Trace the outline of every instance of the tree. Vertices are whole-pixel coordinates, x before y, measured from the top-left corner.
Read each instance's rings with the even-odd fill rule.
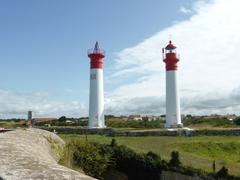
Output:
[[[111,147],[115,147],[117,144],[116,139],[113,138],[110,145]]]
[[[66,117],[64,116],[61,117],[57,120],[62,121],[66,121]]]
[[[179,159],[179,152],[177,151],[172,151],[171,154],[171,159],[169,163],[170,166],[175,167],[179,167],[181,163]]]
[[[234,121],[234,122],[236,125],[240,125],[240,117],[237,117]]]

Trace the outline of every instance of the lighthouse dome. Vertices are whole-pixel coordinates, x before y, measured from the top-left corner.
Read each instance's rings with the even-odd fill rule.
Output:
[[[170,39],[169,44],[164,48],[167,50],[172,50],[176,49],[176,46],[173,45],[171,40]]]

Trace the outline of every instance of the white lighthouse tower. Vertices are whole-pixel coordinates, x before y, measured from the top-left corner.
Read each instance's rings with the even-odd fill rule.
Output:
[[[179,60],[176,54],[176,46],[173,45],[171,41],[169,41],[169,43],[165,48],[165,52],[163,48],[164,61],[166,64],[166,122],[165,127],[168,128],[174,128],[181,127],[183,126],[181,122],[180,103],[178,91],[177,71],[177,64]]]
[[[105,56],[105,51],[101,50],[100,49],[97,41],[94,48],[95,49],[88,50],[88,56],[90,59],[90,87],[89,108],[89,120],[88,127],[91,128],[105,128],[104,111],[104,96],[103,75],[103,59]]]

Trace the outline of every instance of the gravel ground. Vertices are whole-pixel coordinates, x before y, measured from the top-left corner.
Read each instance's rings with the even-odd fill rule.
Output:
[[[58,164],[59,157],[54,151],[51,147],[54,146],[60,147],[64,145],[64,141],[56,135],[50,132],[43,130],[32,128],[27,129],[20,129],[9,132],[4,133],[0,133],[0,179],[9,180],[25,180],[29,179],[36,180],[40,180],[44,179],[48,180],[63,180],[94,179],[82,173],[67,168]]]

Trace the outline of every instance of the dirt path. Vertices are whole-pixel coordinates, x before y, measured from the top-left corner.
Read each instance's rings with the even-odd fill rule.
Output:
[[[22,129],[4,133],[0,133],[0,179],[9,180],[21,180],[32,179],[36,180],[38,179],[61,180],[94,179],[90,177],[62,166],[57,163],[59,156],[55,153],[51,147],[56,147],[58,148],[64,145],[63,140],[54,134],[47,131],[38,129],[31,128],[26,130]]]

